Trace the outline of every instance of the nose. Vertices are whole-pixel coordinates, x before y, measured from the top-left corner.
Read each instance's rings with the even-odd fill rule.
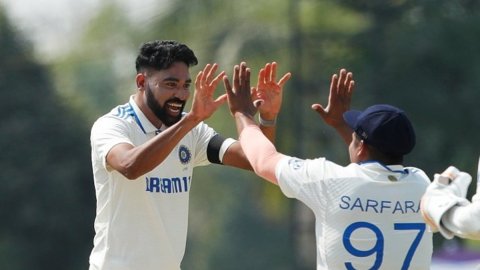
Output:
[[[183,88],[179,88],[175,93],[175,97],[176,97],[182,100],[187,100],[189,96],[190,92],[189,89]]]

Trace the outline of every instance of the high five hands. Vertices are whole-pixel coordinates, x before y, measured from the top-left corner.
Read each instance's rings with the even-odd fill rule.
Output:
[[[207,64],[204,69],[197,74],[195,82],[195,90],[192,104],[191,113],[200,120],[208,119],[227,99],[226,93],[214,99],[214,92],[226,72],[222,71],[216,77],[215,74],[218,68],[218,64],[214,63],[215,64]]]
[[[240,112],[252,118],[258,110],[263,116],[274,118],[279,112],[281,108],[283,87],[290,78],[292,73],[287,73],[277,82],[276,80],[277,62],[268,63],[259,71],[258,80],[256,87],[250,87],[250,78],[251,70],[247,66],[245,62],[241,62],[240,65],[234,65],[233,86],[231,84],[227,76],[223,77],[225,87],[227,94],[231,114],[235,115],[236,112]]]
[[[257,86],[251,89],[252,94],[252,98],[257,105],[260,113],[264,118],[275,118],[280,111],[282,102],[283,91],[283,87],[287,81],[291,78],[291,73],[284,74],[282,78],[277,82],[276,79],[277,65],[276,61],[271,63],[267,63],[264,68],[259,71],[258,78]]]

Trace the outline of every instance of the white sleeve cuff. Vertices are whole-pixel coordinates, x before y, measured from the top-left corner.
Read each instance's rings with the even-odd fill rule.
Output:
[[[227,138],[222,144],[222,145],[219,152],[219,159],[223,164],[223,157],[226,151],[233,143],[237,142],[236,140],[231,138]]]

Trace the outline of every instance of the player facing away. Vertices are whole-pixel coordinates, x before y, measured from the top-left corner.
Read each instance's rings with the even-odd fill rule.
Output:
[[[256,110],[249,93],[249,80],[250,72],[245,63],[241,63],[238,72],[234,73],[233,81],[240,81],[241,87],[232,89],[228,77],[223,77],[231,113],[235,119],[241,145],[256,174],[279,186],[286,197],[299,199],[314,212],[317,250],[317,269],[429,269],[432,252],[432,237],[419,211],[421,197],[429,183],[429,179],[421,169],[402,166],[403,157],[413,149],[415,144],[415,135],[412,125],[403,111],[393,106],[381,104],[372,106],[363,111],[349,110],[351,97],[354,89],[352,74],[343,69],[339,73],[332,76],[328,105],[324,108],[319,104],[312,105],[327,124],[335,128],[349,145],[348,149],[351,162],[348,166],[341,166],[322,157],[314,159],[303,159],[279,153],[271,142],[263,135],[253,119]]]
[[[451,166],[445,170],[442,174],[435,174],[434,179],[427,189],[422,199],[421,206],[421,211],[428,224],[432,227],[434,231],[439,231],[446,239],[451,239],[455,236],[471,239],[480,240],[480,187],[477,180],[477,190],[470,203],[466,198],[467,190],[472,178],[470,174],[460,171],[455,167]],[[477,175],[477,179],[480,180],[480,160]]]
[[[90,270],[138,270],[179,269],[185,250],[187,234],[189,194],[193,183],[192,176],[194,167],[214,163],[252,170],[238,142],[232,139],[225,139],[202,121],[211,116],[220,105],[226,102],[226,94],[214,99],[214,92],[224,73],[216,75],[217,65],[207,64],[195,79],[192,105],[189,112],[183,113],[184,106],[189,97],[192,82],[188,69],[198,61],[192,50],[185,45],[174,41],[152,41],[142,45],[136,60],[136,83],[137,89],[128,102],[115,108],[95,122],[91,131],[92,163],[97,201],[94,246],[90,256]],[[277,83],[275,79],[276,63],[268,63],[259,75],[262,80],[252,92],[253,96],[268,100],[261,108],[259,116],[267,123],[275,118],[281,106],[281,89],[291,74],[286,74]],[[275,126],[261,126],[266,135],[273,140]]]

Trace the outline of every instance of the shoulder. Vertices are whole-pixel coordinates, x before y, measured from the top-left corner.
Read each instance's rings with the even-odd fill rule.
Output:
[[[302,175],[302,177],[306,179],[310,179],[315,182],[319,177],[324,178],[326,174],[332,174],[332,172],[345,168],[322,157],[321,158],[309,159],[303,159],[291,156],[286,156],[281,159],[277,165],[277,173],[292,175]]]
[[[405,167],[408,173],[408,177],[412,183],[413,182],[414,182],[422,185],[426,187],[427,186],[431,183],[430,179],[424,171],[418,168],[414,167]]]
[[[120,130],[129,129],[132,124],[135,124],[134,115],[133,109],[128,104],[120,105],[114,108],[109,112],[99,117],[93,124],[91,130],[92,134],[107,132],[110,130]]]
[[[134,111],[132,107],[127,103],[125,104],[116,106],[107,113],[101,116],[95,121],[94,125],[99,123],[112,122],[127,121],[132,118],[133,114],[134,116]]]
[[[203,136],[212,137],[217,134],[218,134],[214,129],[204,122],[202,121],[193,128],[190,133],[195,136],[200,137],[205,137]]]
[[[414,167],[405,167],[405,168],[408,172],[409,173],[414,176],[421,179],[429,181],[429,178],[426,173],[422,170],[418,168]]]

